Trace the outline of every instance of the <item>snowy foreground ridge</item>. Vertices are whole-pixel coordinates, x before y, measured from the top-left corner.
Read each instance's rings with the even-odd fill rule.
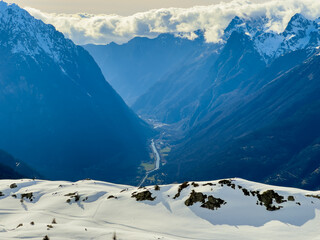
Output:
[[[316,192],[307,191],[291,188],[278,187],[251,182],[240,179],[227,179],[208,182],[197,182],[140,188],[90,180],[75,182],[62,182],[31,180],[0,180],[0,239],[99,239],[104,240],[113,239],[115,233],[118,240],[135,239],[143,240],[164,239],[169,240],[191,239],[202,240],[244,239],[248,240],[277,239],[320,239],[320,191]]]

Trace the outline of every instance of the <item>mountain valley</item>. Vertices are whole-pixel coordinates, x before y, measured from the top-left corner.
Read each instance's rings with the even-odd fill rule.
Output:
[[[160,129],[161,134],[158,141],[159,148],[169,146],[171,150],[169,156],[164,156],[166,164],[163,169],[155,173],[150,183],[168,183],[176,181],[186,181],[191,178],[195,179],[206,180],[214,176],[220,178],[231,176],[236,176],[269,183],[313,189],[318,189],[319,167],[317,140],[320,136],[318,109],[319,83],[318,66],[318,47],[320,43],[320,32],[317,20],[310,20],[299,14],[295,14],[288,23],[284,31],[280,33],[269,31],[267,25],[270,20],[266,17],[248,18],[235,17],[224,31],[221,43],[207,43],[209,47],[188,58],[188,61],[171,68],[131,106],[144,119],[162,123],[164,127]],[[151,50],[145,47],[142,52],[151,54]],[[257,171],[262,167],[267,170],[262,174]],[[164,41],[162,36],[151,41]],[[198,31],[200,42],[203,38],[202,32]],[[117,47],[126,49],[128,45],[124,44]],[[302,157],[310,160],[297,160]],[[142,44],[136,43],[136,48]],[[103,63],[102,68],[108,68]],[[144,58],[137,57],[138,61]]]

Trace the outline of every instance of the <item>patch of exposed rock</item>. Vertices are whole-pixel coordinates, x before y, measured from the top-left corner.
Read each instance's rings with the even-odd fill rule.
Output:
[[[278,210],[283,207],[279,206],[277,207],[273,205],[273,201],[274,201],[279,204],[280,204],[287,201],[283,199],[285,198],[274,191],[272,190],[267,190],[261,194],[257,194],[257,196],[260,202],[260,205],[264,205],[268,211],[273,211]]]
[[[185,202],[186,207],[187,206],[191,206],[196,203],[199,202],[203,203],[202,204],[201,207],[206,208],[211,210],[215,210],[226,204],[227,203],[223,200],[222,199],[213,197],[212,195],[208,196],[207,195],[200,192],[195,192],[193,189],[189,197]]]
[[[132,196],[132,198],[136,198],[136,201],[147,201],[145,200],[153,201],[157,198],[156,197],[152,197],[152,193],[149,191],[148,190],[141,192],[137,193],[133,193]]]
[[[306,197],[310,197],[315,198],[320,200],[320,195],[306,195]]]
[[[21,200],[25,199],[25,198],[32,202],[33,201],[33,197],[34,197],[32,192],[28,193],[25,193],[21,194]]]
[[[180,185],[179,186],[177,194],[175,195],[173,199],[175,199],[179,197],[180,197],[181,192],[183,189],[188,187],[189,185],[189,183],[187,182],[185,182]]]

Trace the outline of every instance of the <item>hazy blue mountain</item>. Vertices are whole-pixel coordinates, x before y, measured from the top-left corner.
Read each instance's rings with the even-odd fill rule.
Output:
[[[10,5],[0,2],[0,126],[0,147],[28,164],[46,178],[73,180],[89,177],[97,179],[129,183],[135,179],[137,168],[142,160],[148,158],[146,146],[147,137],[151,132],[148,126],[131,111],[119,96],[106,81],[98,66],[88,52],[67,39],[52,26],[35,19],[16,5]]]
[[[279,72],[279,62],[275,63],[259,74],[253,77],[250,81],[257,81],[261,87],[249,86],[244,90],[249,94],[230,105],[224,104],[223,108],[217,107],[216,114],[211,114],[211,118],[201,122],[194,127],[171,155],[167,170],[180,180],[188,178],[205,179],[211,176],[238,176],[263,181],[307,188],[319,188],[319,150],[318,145],[320,134],[319,120],[320,120],[319,90],[320,72],[318,66],[320,62],[320,57],[316,55],[286,72]],[[175,173],[177,169],[184,169],[181,171]],[[283,57],[283,62],[288,58]]]
[[[183,129],[188,121],[184,122],[183,120],[189,119],[194,112],[198,105],[198,100],[204,89],[208,88],[211,84],[211,80],[210,78],[212,65],[214,64],[218,56],[217,51],[213,51],[190,62],[189,64],[183,65],[176,69],[170,72],[151,87],[148,92],[141,96],[132,107],[137,113],[145,118],[157,119],[158,121],[171,124],[174,123],[180,123]]]
[[[246,176],[252,179],[258,179],[269,182],[295,186],[302,186],[306,188],[319,188],[319,144],[320,130],[319,123],[320,117],[319,92],[320,72],[318,66],[320,62],[319,56],[314,56],[307,61],[283,74],[266,84],[256,92],[246,98],[229,114],[219,119],[198,127],[198,131],[194,132],[172,157],[172,161],[181,167],[180,177],[185,178],[186,176],[204,179],[210,176]],[[185,164],[185,159],[195,159]]]
[[[218,51],[217,56],[206,63],[199,61],[199,67],[207,64],[206,75],[201,75],[204,71],[196,71],[196,62],[188,73],[191,84],[203,86],[196,96],[174,82],[179,82],[179,72],[172,73],[174,77],[161,80],[133,106],[142,116],[151,117],[154,110],[156,119],[179,127],[185,131],[185,137],[173,143],[173,150],[169,156],[168,163],[163,170],[166,176],[165,181],[183,181],[193,179],[209,179],[213,177],[242,177],[254,180],[310,188],[317,188],[319,181],[319,159],[318,142],[320,135],[318,124],[319,118],[319,83],[317,46],[319,45],[319,30],[315,21],[307,20],[299,13],[292,18],[284,32],[279,34],[265,32],[265,18],[247,20],[235,18],[226,29],[224,47]],[[281,42],[270,50],[270,43],[278,42],[281,38]],[[187,77],[180,73],[185,82]],[[164,97],[157,98],[163,91]],[[171,106],[178,106],[174,111]],[[175,116],[173,120],[167,116]],[[176,100],[168,103],[172,99]]]
[[[195,122],[199,118],[205,117],[205,113],[202,110],[203,106],[209,104],[212,96],[209,95],[215,94],[215,98],[232,90],[238,90],[232,93],[232,98],[240,97],[238,89],[243,85],[240,78],[247,78],[262,70],[265,66],[270,65],[280,57],[295,52],[302,50],[306,50],[306,54],[299,56],[296,54],[294,59],[287,59],[289,67],[294,63],[299,62],[308,55],[312,54],[320,43],[320,36],[317,21],[308,20],[300,14],[296,14],[292,18],[283,33],[276,33],[268,31],[268,25],[269,19],[264,17],[244,19],[237,17],[233,19],[225,30],[223,38],[223,43],[214,47],[200,58],[195,59],[187,64],[183,64],[178,68],[173,69],[158,81],[144,94],[134,103],[133,108],[137,113],[145,118],[154,118],[162,122],[171,124],[176,122],[182,130],[188,130]],[[244,34],[247,42],[242,42],[232,37],[233,33]],[[241,51],[245,51],[244,55],[247,62],[243,63],[242,55]],[[246,58],[251,54],[255,54],[254,58]],[[280,65],[286,64],[283,61]],[[209,113],[213,111],[207,109]],[[201,110],[202,116],[199,115]],[[212,88],[214,92],[210,92]],[[213,109],[214,105],[210,107]]]
[[[207,56],[198,59],[189,65],[183,65],[179,71],[174,71],[172,74],[158,82],[144,95],[138,99],[133,108],[137,113],[147,118],[155,118],[162,122],[171,124],[176,122],[183,129],[187,131],[201,118],[205,117],[205,111],[210,112],[207,105],[219,97],[240,88],[245,83],[241,82],[247,80],[265,67],[266,65],[259,54],[254,47],[253,43],[247,35],[240,31],[234,31],[231,35],[226,43],[224,44],[222,49],[218,49]],[[232,97],[236,96],[233,92]]]
[[[167,33],[161,34],[157,37],[153,39],[142,37],[137,37],[124,44],[119,45],[115,43],[111,43],[107,45],[89,45],[83,46],[94,58],[100,67],[106,79],[127,103],[131,105],[155,83],[173,69],[177,68],[193,60],[211,49],[214,44],[206,44],[202,31],[197,31],[198,38],[194,40],[190,40],[172,35]]]
[[[234,18],[226,29],[223,37],[224,43],[211,52],[207,51],[203,56],[170,72],[159,81],[137,100],[133,107],[136,112],[145,118],[154,118],[162,122],[171,124],[176,123],[182,130],[188,130],[203,118],[210,122],[210,115],[218,113],[217,109],[223,109],[230,111],[230,107],[224,106],[250,93],[241,90],[251,82],[250,78],[264,69],[275,61],[279,72],[285,72],[296,64],[300,63],[313,53],[320,42],[320,36],[316,21],[312,21],[305,18],[300,14],[296,14],[292,18],[284,32],[279,34],[268,31],[267,27],[268,19],[264,17],[248,19]],[[257,81],[253,80],[257,84],[251,84],[253,91],[262,85]],[[270,74],[267,71],[262,74]]]

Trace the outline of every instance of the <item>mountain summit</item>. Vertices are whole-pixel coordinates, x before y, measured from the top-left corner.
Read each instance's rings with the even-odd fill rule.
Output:
[[[51,25],[46,25],[40,20],[34,18],[26,11],[22,9],[15,4],[8,4],[2,1],[0,3],[0,16],[1,38],[0,40],[1,46],[5,47],[13,53],[31,57],[35,59],[38,56],[43,54],[49,57],[57,63],[65,63],[69,60],[70,62],[71,52],[76,52],[77,48],[72,42],[73,41],[64,38],[63,34],[59,32]]]
[[[234,18],[226,29],[223,39],[227,40],[231,35],[231,33],[235,31],[244,33],[250,37],[254,43],[257,51],[268,64],[280,56],[295,51],[308,48],[313,49],[319,45],[320,41],[320,31],[317,22],[306,18],[301,14],[297,13],[290,20],[285,30],[281,33],[277,33],[269,29],[268,26],[270,19],[263,17],[250,18],[246,19],[237,17]]]

